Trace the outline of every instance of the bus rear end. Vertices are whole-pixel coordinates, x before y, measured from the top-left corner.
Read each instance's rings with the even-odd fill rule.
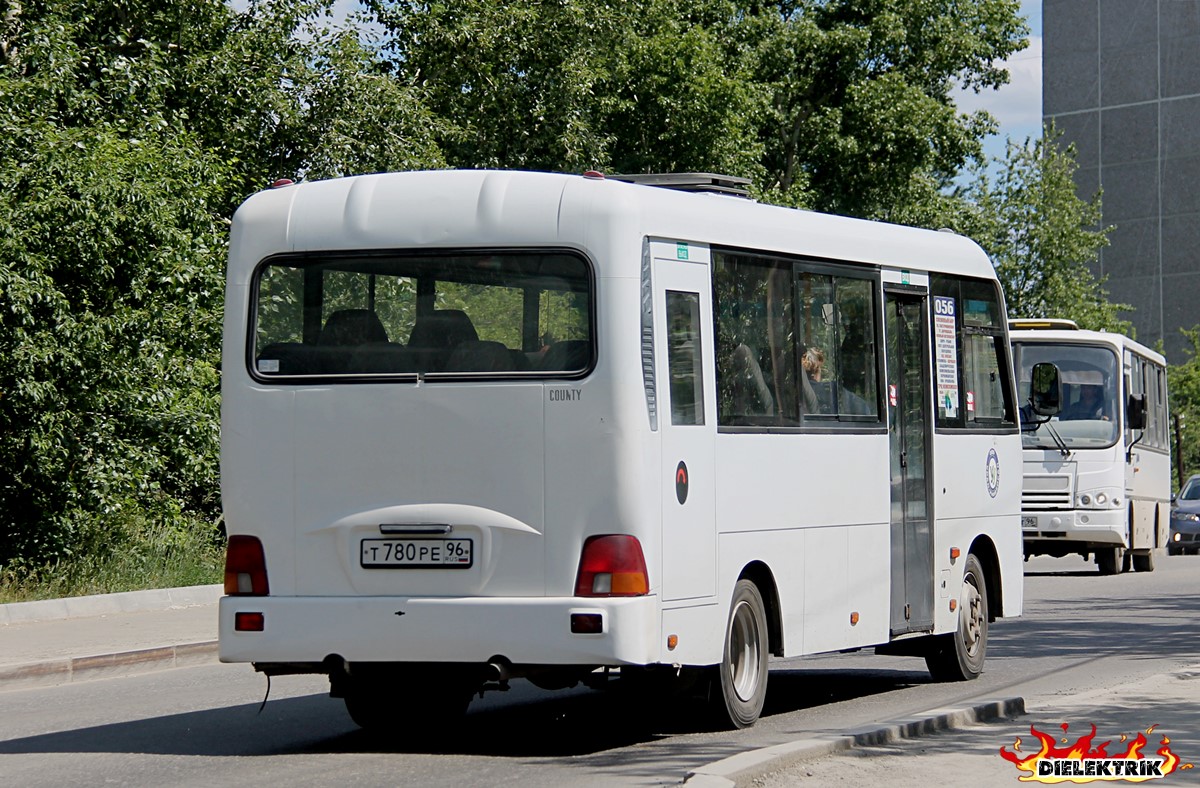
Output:
[[[251,662],[267,674],[326,673],[356,721],[367,726],[425,723],[430,717],[460,712],[479,688],[521,675],[547,686],[568,686],[599,666],[654,662],[657,619],[641,541],[619,523],[612,494],[616,438],[606,382],[596,371],[596,270],[579,246],[555,243],[549,230],[533,243],[483,242],[487,234],[473,225],[462,228],[463,246],[431,243],[417,195],[398,196],[402,210],[390,225],[370,213],[389,203],[378,196],[355,218],[355,192],[366,179],[286,188],[312,195],[260,194],[235,219],[227,303],[222,422],[222,490],[230,541],[220,619],[221,661]],[[298,220],[307,212],[327,231],[308,240]],[[465,173],[459,185],[478,204],[481,176]],[[324,201],[336,218],[316,215]]]

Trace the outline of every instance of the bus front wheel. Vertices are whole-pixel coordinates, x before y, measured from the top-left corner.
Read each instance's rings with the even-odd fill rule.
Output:
[[[973,552],[967,558],[958,607],[958,627],[956,632],[935,637],[933,646],[926,656],[926,663],[932,677],[938,681],[958,681],[975,679],[981,674],[986,654],[988,634],[988,611],[986,581],[981,564]]]
[[[735,587],[726,630],[722,661],[713,676],[721,691],[712,693],[712,699],[719,719],[739,729],[753,725],[760,715],[765,701],[768,673],[768,631],[764,604],[757,586],[748,579],[740,579]]]
[[[1096,562],[1100,575],[1115,575],[1120,573],[1125,568],[1124,564],[1127,559],[1127,555],[1125,549],[1119,546],[1110,548],[1101,548],[1096,551]]]

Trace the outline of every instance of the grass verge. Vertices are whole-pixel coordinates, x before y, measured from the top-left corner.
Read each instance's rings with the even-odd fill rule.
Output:
[[[41,564],[27,560],[12,561],[0,567],[0,604],[107,593],[211,584],[221,582],[223,574],[224,541],[211,523],[190,519],[164,523],[139,519],[115,525],[108,523],[102,528],[93,525],[79,534],[81,549],[72,555]]]

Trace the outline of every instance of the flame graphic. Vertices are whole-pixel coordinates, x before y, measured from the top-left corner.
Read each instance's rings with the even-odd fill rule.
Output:
[[[1016,739],[1011,752],[1005,747],[1000,748],[1001,756],[1014,764],[1016,768],[1026,773],[1017,778],[1023,782],[1037,782],[1045,784],[1072,783],[1085,783],[1099,781],[1143,782],[1159,778],[1155,776],[1135,777],[1098,777],[1038,775],[1038,762],[1042,760],[1073,760],[1084,761],[1092,759],[1115,760],[1144,760],[1143,749],[1147,744],[1146,735],[1140,732],[1129,744],[1123,753],[1110,755],[1105,749],[1113,743],[1105,742],[1092,747],[1097,728],[1092,724],[1090,733],[1080,737],[1074,744],[1068,744],[1069,739],[1063,738],[1064,747],[1058,747],[1054,736],[1041,732],[1031,725],[1030,732],[1040,743],[1040,750],[1027,757],[1022,757],[1020,737]],[[1181,764],[1179,757],[1169,749],[1170,739],[1163,735],[1157,754],[1162,761],[1160,771],[1164,776],[1178,770],[1193,769],[1192,763]],[[1146,734],[1151,734],[1158,725],[1154,725],[1147,729]],[[1129,739],[1122,734],[1120,743],[1124,743]],[[1065,734],[1069,726],[1065,723],[1061,725]]]

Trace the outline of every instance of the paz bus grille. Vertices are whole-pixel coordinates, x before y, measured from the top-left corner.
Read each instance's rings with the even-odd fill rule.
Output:
[[[1038,474],[1025,476],[1022,493],[1022,509],[1028,511],[1071,509],[1073,499],[1071,477],[1064,474]]]

